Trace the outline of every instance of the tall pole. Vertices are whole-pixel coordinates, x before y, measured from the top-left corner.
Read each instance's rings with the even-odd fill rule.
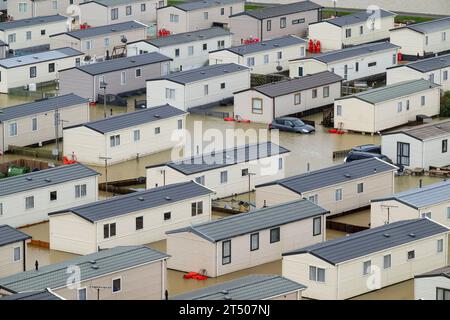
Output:
[[[250,211],[251,195],[251,176],[256,174],[254,173],[252,173],[248,172],[248,201],[248,211]]]
[[[105,119],[107,115],[106,114],[106,83],[103,88],[104,98],[103,96],[104,102],[104,117]]]
[[[98,159],[104,160],[105,166],[105,184],[106,198],[108,198],[108,160],[112,159],[111,157],[103,156],[102,156]]]

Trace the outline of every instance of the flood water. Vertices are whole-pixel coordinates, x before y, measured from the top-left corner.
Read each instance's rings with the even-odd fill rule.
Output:
[[[357,145],[372,143],[380,144],[380,137],[376,135],[346,134],[342,135],[330,134],[320,124],[322,113],[312,115],[305,118],[316,122],[316,133],[311,135],[301,135],[290,133],[280,133],[278,144],[292,151],[285,163],[285,176],[290,176],[312,170],[318,169],[342,162],[342,159],[333,160],[332,151],[345,150]],[[251,274],[259,273],[268,274],[281,274],[281,260],[204,281],[192,280],[184,280],[182,272],[168,270],[168,288],[170,296]],[[108,167],[108,182],[116,181],[145,176],[145,166],[162,163],[172,160],[170,150],[113,165]],[[265,129],[267,125],[228,122],[215,118],[196,115],[188,115],[186,127],[190,133],[201,122],[203,132],[209,129],[214,129],[222,132],[226,129]],[[34,268],[34,261],[38,260],[40,266],[67,260],[77,255],[41,248],[29,245],[27,268]],[[355,298],[357,299],[413,299],[412,281],[407,281],[402,283]],[[421,178],[424,185],[436,182],[442,179],[427,177],[400,176],[395,178],[395,192],[417,187]],[[362,210],[351,215],[336,218],[337,221],[363,226],[367,226],[370,219],[369,210]],[[32,235],[34,239],[48,242],[49,237],[48,222],[22,229]],[[13,97],[5,95],[0,95],[0,106],[4,107],[34,100],[28,97]],[[107,106],[107,112],[115,114],[134,111],[134,99],[141,99],[145,97],[134,97],[129,99],[127,107],[119,107]],[[90,108],[91,114],[91,120],[102,119],[104,111],[102,104]],[[330,239],[345,236],[343,232],[328,230],[326,238]],[[25,157],[8,154],[0,157],[0,161],[5,162]],[[148,246],[165,252],[165,241],[159,241]],[[92,167],[101,173],[100,182],[105,181],[105,172],[104,167]],[[213,212],[214,219],[225,217],[227,213]],[[249,195],[240,195],[235,199],[247,201]],[[100,199],[110,195],[100,191]],[[219,108],[223,111],[232,111],[232,108]],[[53,148],[55,144],[48,144],[44,148]],[[253,192],[250,196],[252,202],[254,197]],[[249,139],[247,143],[256,142]]]

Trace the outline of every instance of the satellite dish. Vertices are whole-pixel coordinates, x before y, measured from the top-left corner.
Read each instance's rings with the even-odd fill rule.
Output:
[[[127,43],[127,38],[126,37],[122,37],[121,40],[122,43]]]
[[[282,66],[278,65],[279,66],[276,66],[277,71],[282,71],[283,67],[282,69]]]
[[[91,60],[91,56],[87,55],[84,57],[85,62],[86,61],[90,61]]]

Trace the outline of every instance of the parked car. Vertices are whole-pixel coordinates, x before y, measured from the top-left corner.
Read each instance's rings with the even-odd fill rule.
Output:
[[[381,154],[381,147],[380,145],[370,144],[365,144],[367,145],[363,145],[357,146],[352,148],[352,151],[363,152],[367,152],[377,154]]]
[[[293,132],[305,134],[309,133],[313,133],[315,132],[315,128],[313,126],[306,124],[301,120],[297,118],[291,117],[281,117],[273,120],[271,124],[269,124],[269,129],[277,129],[281,131]]]
[[[388,157],[382,154],[378,154],[370,152],[354,151],[353,150],[348,153],[346,159],[345,157],[344,162],[350,162],[358,160],[366,159],[371,158],[375,158],[375,157],[380,159],[391,164],[393,164],[392,160]]]

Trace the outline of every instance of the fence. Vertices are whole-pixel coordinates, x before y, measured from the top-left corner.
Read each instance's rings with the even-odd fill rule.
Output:
[[[346,149],[348,150],[343,150],[333,151],[332,156],[333,160],[335,159],[342,158],[346,157],[351,150],[352,149]]]
[[[369,229],[369,227],[360,226],[352,225],[334,221],[328,220],[327,219],[326,224],[327,229],[329,229],[343,232],[348,233],[354,233],[362,231]]]
[[[280,74],[270,74],[266,75],[260,74],[251,74],[251,87],[262,85],[269,83],[277,82],[288,78],[287,76]]]
[[[8,147],[8,152],[14,154],[30,157],[36,158],[51,159],[55,160],[56,156],[52,154],[54,153],[50,150],[39,148],[22,147],[10,145]]]

